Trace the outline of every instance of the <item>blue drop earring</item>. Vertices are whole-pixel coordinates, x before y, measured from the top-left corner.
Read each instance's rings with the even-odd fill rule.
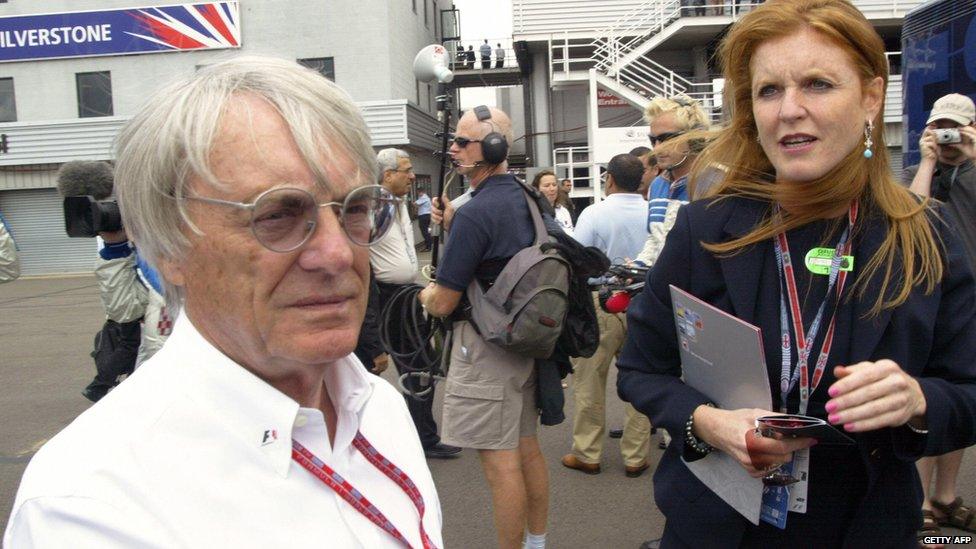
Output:
[[[865,159],[869,159],[873,157],[872,147],[873,145],[873,141],[871,136],[873,131],[873,122],[869,120],[866,124],[864,130],[865,138],[864,145],[865,149],[863,155]]]

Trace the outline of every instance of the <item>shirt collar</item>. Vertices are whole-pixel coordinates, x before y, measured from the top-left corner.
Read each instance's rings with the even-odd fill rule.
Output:
[[[611,194],[605,196],[604,200],[623,201],[637,201],[646,202],[642,196],[638,193],[622,192],[619,192]]]
[[[246,445],[254,448],[268,460],[271,467],[282,477],[286,477],[291,463],[291,444],[292,432],[300,407],[298,403],[225,355],[202,336],[185,313],[179,316],[165,347],[171,352],[178,353],[172,359],[177,361],[188,384],[188,389],[215,418]],[[324,379],[338,415],[350,415],[358,429],[360,413],[371,395],[374,382],[356,357],[352,354],[336,361],[326,369]]]

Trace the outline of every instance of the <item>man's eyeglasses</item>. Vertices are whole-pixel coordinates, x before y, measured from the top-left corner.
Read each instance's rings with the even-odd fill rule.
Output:
[[[474,143],[480,143],[482,140],[470,139],[456,135],[453,139],[453,143],[457,145],[460,148],[466,148],[469,144]]]
[[[392,171],[404,173],[411,173],[415,170],[414,169],[413,167],[410,167],[402,169],[397,168],[397,169],[390,170],[388,171]]]
[[[342,202],[317,203],[313,195],[306,190],[294,188],[277,188],[268,190],[260,194],[253,203],[242,203],[205,197],[187,196],[185,199],[230,206],[251,211],[250,227],[257,241],[271,251],[282,253],[293,251],[305,244],[314,233],[318,223],[318,209],[324,207],[333,208],[347,237],[356,245],[369,246],[382,238],[390,228],[395,217],[397,199],[382,186],[372,185],[357,188],[348,194]]]
[[[653,147],[669,140],[679,136],[686,132],[667,132],[656,135],[647,135]]]

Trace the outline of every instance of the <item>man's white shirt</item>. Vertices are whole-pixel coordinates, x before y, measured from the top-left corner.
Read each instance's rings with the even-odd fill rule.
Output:
[[[297,440],[348,481],[387,516],[413,547],[421,547],[418,510],[401,488],[366,460],[351,442],[358,431],[415,482],[425,502],[424,529],[436,545],[443,548],[439,500],[415,430],[401,395],[387,382],[366,372],[353,354],[336,362],[327,370],[326,383],[338,415],[334,445],[330,444],[322,412],[304,407],[229,359],[202,337],[185,315],[181,315],[167,344],[127,380],[47,443],[34,457],[24,474],[2,544],[11,549],[30,547],[112,548],[117,547],[403,547],[393,537],[378,527],[291,458],[291,439]]]
[[[401,200],[394,224],[383,238],[370,247],[370,259],[373,271],[378,281],[389,284],[408,284],[414,282],[419,268],[415,249],[413,229],[405,202]]]

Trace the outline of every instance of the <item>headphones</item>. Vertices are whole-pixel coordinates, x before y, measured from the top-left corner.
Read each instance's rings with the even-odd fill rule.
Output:
[[[491,164],[500,164],[506,160],[508,152],[509,146],[504,135],[496,131],[492,131],[482,138],[480,143],[482,155],[486,163]],[[474,112],[478,120],[483,122],[488,121],[492,118],[490,110],[487,106],[482,105],[474,107]],[[489,122],[493,128],[496,127],[493,123]]]

